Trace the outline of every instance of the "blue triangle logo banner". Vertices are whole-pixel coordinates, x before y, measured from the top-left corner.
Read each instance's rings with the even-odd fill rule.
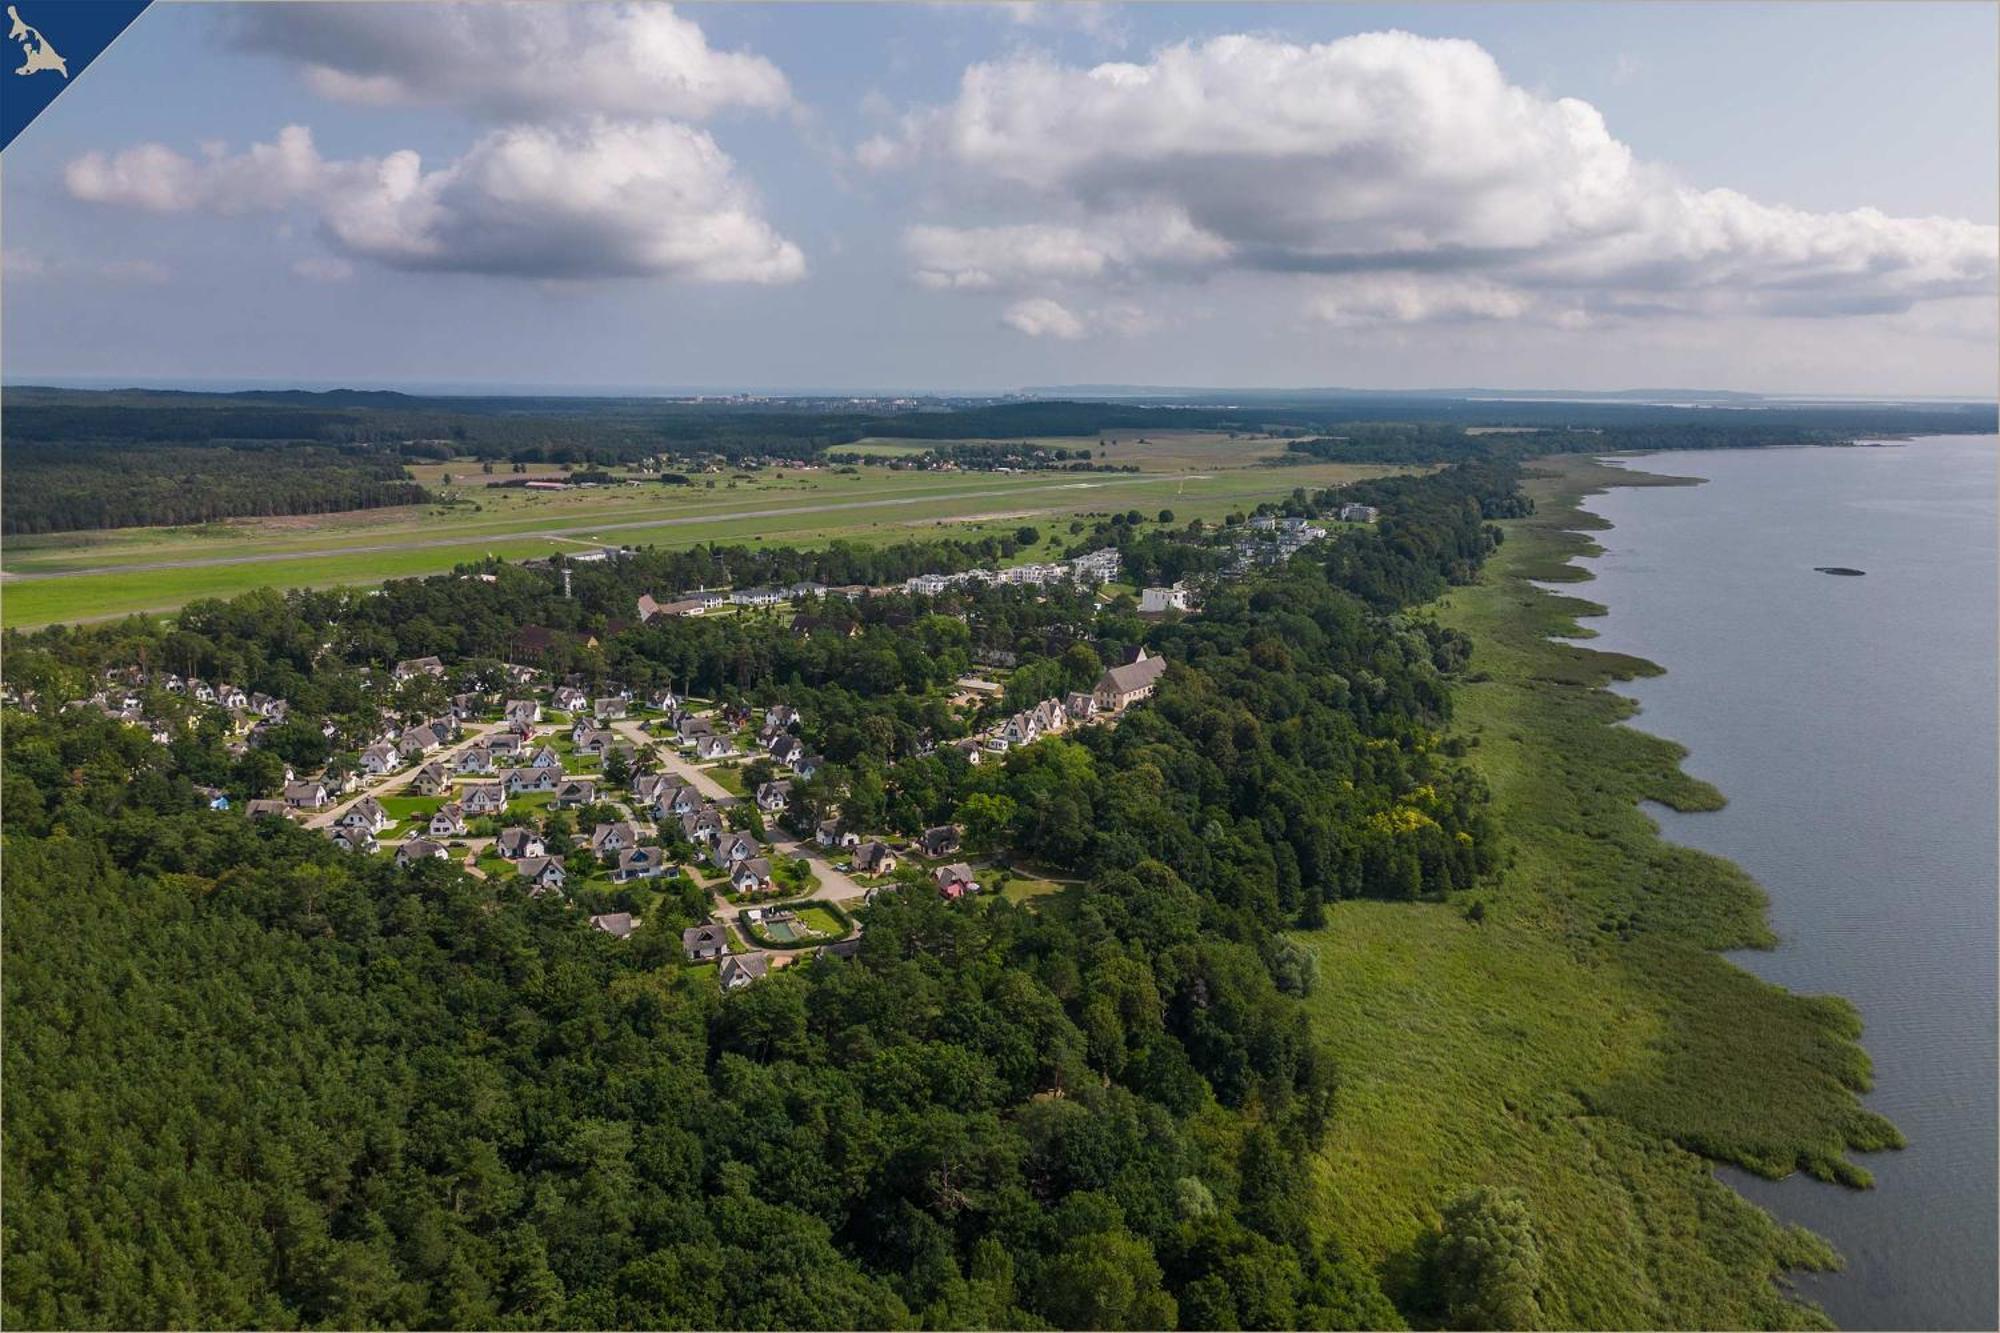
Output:
[[[0,46],[0,151],[4,149],[144,11],[153,0],[5,0],[6,43]]]

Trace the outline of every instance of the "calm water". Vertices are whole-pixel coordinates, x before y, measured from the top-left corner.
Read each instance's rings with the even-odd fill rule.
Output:
[[[1776,1183],[1725,1173],[1760,1205],[1831,1238],[1850,1262],[1845,1273],[1804,1278],[1799,1286],[1846,1328],[1996,1328],[1996,800],[1996,438],[1938,437],[1890,447],[1651,454],[1632,467],[1708,480],[1691,488],[1618,489],[1587,503],[1616,527],[1596,536],[1607,552],[1590,564],[1597,582],[1564,588],[1609,606],[1593,646],[1634,653],[1666,666],[1667,675],[1618,687],[1643,705],[1636,725],[1689,747],[1688,771],[1717,784],[1730,803],[1718,814],[1655,812],[1669,838],[1736,860],[1768,889],[1781,947],[1737,959],[1763,977],[1799,991],[1841,993],[1860,1007],[1877,1082],[1866,1102],[1901,1126],[1911,1147],[1862,1159],[1878,1181],[1873,1192],[1853,1192],[1800,1177]],[[1819,564],[1863,568],[1862,579],[1818,574]]]

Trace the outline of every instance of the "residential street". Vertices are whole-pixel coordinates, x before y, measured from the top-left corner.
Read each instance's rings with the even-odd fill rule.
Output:
[[[449,771],[451,760],[461,751],[503,729],[506,725],[504,719],[467,730],[463,739],[448,747],[444,747],[392,774],[387,775],[327,809],[315,812],[304,822],[307,828],[324,828],[330,826],[350,807],[368,796],[379,798],[398,794],[406,788],[426,763],[443,761]]]
[[[621,719],[611,723],[612,729],[640,749],[653,750],[663,771],[673,775],[719,805],[732,804],[738,799],[714,779],[678,755],[671,742],[647,734],[642,723],[635,719]]]
[[[797,839],[773,826],[767,826],[770,832],[769,843],[775,856],[806,858],[813,873],[819,880],[819,886],[808,896],[812,899],[845,901],[862,897],[869,891],[845,873],[835,869],[821,848],[815,844]]]
[[[612,722],[612,729],[639,748],[653,750],[662,770],[689,785],[719,806],[735,805],[740,800],[712,777],[677,754],[671,742],[647,734],[639,720],[626,719]],[[767,824],[768,842],[774,857],[805,857],[820,885],[809,897],[818,900],[839,900],[860,899],[868,890],[832,865],[817,845],[791,837],[771,823]],[[718,902],[728,911],[736,910],[718,895]]]

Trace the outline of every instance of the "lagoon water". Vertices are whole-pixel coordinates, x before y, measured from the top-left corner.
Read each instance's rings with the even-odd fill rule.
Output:
[[[1737,956],[1742,965],[1792,990],[1843,994],[1861,1009],[1876,1082],[1866,1103],[1899,1124],[1911,1146],[1861,1159],[1878,1184],[1862,1193],[1796,1176],[1773,1184],[1730,1170],[1726,1177],[1765,1208],[1829,1237],[1849,1260],[1844,1273],[1802,1276],[1797,1285],[1846,1329],[1996,1328],[1996,1304],[1996,788],[1996,469],[2000,440],[1944,436],[1877,447],[1662,453],[1625,461],[1638,470],[1708,479],[1698,487],[1617,489],[1585,503],[1616,526],[1595,536],[1607,551],[1588,563],[1597,581],[1562,589],[1607,605],[1591,646],[1637,654],[1665,666],[1667,675],[1618,686],[1643,706],[1635,725],[1689,747],[1688,770],[1722,789],[1727,808],[1694,816],[1653,809],[1668,838],[1736,860],[1768,890],[1779,948]],[[1855,566],[1865,577],[1829,577],[1816,566]]]

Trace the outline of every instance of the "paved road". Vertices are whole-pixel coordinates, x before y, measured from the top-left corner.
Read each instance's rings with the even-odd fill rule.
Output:
[[[861,898],[868,890],[849,876],[833,868],[817,845],[802,841],[777,828],[775,824],[767,824],[767,840],[774,855],[789,858],[805,857],[820,884],[809,897],[820,900],[843,900]],[[740,800],[708,774],[676,753],[671,743],[648,735],[639,720],[623,720],[611,724],[620,734],[640,747],[655,747],[662,768],[721,806],[735,804]],[[718,894],[717,901],[730,911],[735,908]]]
[[[1075,481],[1017,489],[932,493],[786,507],[684,515],[602,523],[585,523],[561,528],[505,531],[468,530],[456,536],[314,549],[94,566],[86,568],[33,572],[6,572],[6,582],[39,581],[89,576],[309,560],[354,555],[466,546],[505,540],[557,539],[628,530],[726,522],[758,518],[777,518],[968,499],[985,499],[1130,484],[1147,484],[1207,479],[1211,474],[1119,475],[1115,481]]]
[[[462,750],[504,729],[505,719],[468,729],[461,741],[435,751],[396,773],[387,775],[338,803],[314,814],[305,821],[305,826],[311,828],[328,827],[351,806],[370,795],[377,798],[394,795],[406,788],[425,764],[442,761],[451,770],[450,760]]]
[[[818,888],[808,896],[812,899],[845,901],[862,897],[869,891],[844,872],[835,869],[816,845],[800,841],[773,825],[768,828],[772,848],[777,854],[789,858],[804,856],[820,882]]]
[[[712,777],[679,755],[670,741],[646,733],[642,721],[634,719],[613,721],[612,729],[640,749],[653,749],[662,769],[720,805],[733,804],[738,798]]]

